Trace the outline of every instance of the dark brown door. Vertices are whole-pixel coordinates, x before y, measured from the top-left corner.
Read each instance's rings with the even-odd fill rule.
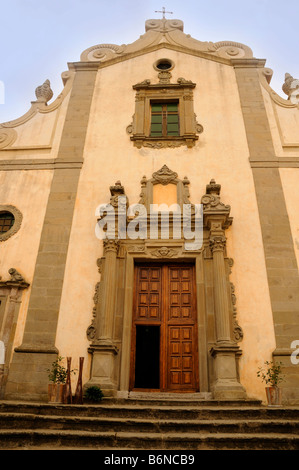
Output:
[[[162,265],[136,265],[135,270],[135,283],[132,337],[131,366],[130,388],[134,389],[170,391],[198,391],[197,331],[194,266],[185,264]]]

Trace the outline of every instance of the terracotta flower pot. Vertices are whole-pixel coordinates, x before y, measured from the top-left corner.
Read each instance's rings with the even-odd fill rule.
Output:
[[[268,406],[281,406],[282,402],[282,389],[276,386],[272,386],[270,387],[266,387],[266,394],[267,398]]]
[[[65,384],[60,384],[50,383],[52,384],[48,384],[48,401],[52,403],[64,403],[65,397]]]

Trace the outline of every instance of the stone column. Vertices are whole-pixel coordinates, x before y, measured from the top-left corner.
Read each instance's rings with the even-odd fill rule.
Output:
[[[105,265],[101,291],[102,297],[96,323],[97,341],[108,343],[112,342],[113,332],[114,311],[115,301],[115,293],[116,267],[118,246],[119,242],[113,239],[105,239],[104,243]]]
[[[115,360],[118,353],[118,348],[113,340],[115,311],[117,258],[117,254],[119,242],[113,239],[104,239],[104,254],[105,260],[100,289],[100,300],[97,306],[95,318],[95,328],[94,339],[90,346],[89,351],[92,355],[92,359],[91,378],[87,384],[85,384],[85,388],[92,385],[100,386],[106,396],[113,395],[117,387],[115,375]]]
[[[219,235],[210,237],[210,246],[213,256],[213,268],[214,290],[215,311],[217,343],[225,344],[231,341],[229,310],[229,306],[227,294],[227,289],[226,274],[224,258],[224,252],[226,240],[225,235]]]
[[[91,325],[87,330],[87,337],[91,342],[89,351],[92,355],[91,377],[85,388],[92,385],[96,385],[101,387],[105,396],[114,395],[118,386],[118,373],[116,367],[118,360],[118,346],[114,339],[114,329],[116,301],[117,271],[117,261],[120,239],[124,238],[126,234],[126,220],[127,208],[129,204],[124,188],[118,180],[110,189],[111,196],[110,202],[106,207],[105,215],[101,215],[99,219],[105,218],[105,229],[106,237],[103,241],[104,251],[104,262],[103,271],[101,274],[101,282],[98,284],[96,298],[97,296],[96,306],[94,310],[94,318]]]
[[[215,320],[216,340],[210,352],[214,360],[214,375],[215,379],[212,388],[213,395],[215,399],[222,399],[229,400],[246,398],[246,394],[245,390],[238,380],[236,356],[241,353],[238,344],[232,339],[232,320],[230,311],[228,282],[225,263],[225,256],[226,244],[225,229],[231,225],[233,219],[229,217],[230,210],[230,206],[224,205],[220,200],[219,196],[221,187],[212,180],[207,187],[207,194],[202,198],[204,219],[204,225],[210,232],[210,248],[213,259],[213,282],[215,313]]]
[[[224,234],[219,235],[219,228],[215,236],[213,232],[213,225],[221,226],[219,222],[215,223],[211,222],[212,227],[210,239],[210,246],[213,257],[213,273],[214,295],[215,313],[216,335],[216,342],[211,350],[211,354],[214,358],[215,362],[215,382],[213,385],[213,394],[215,399],[246,399],[246,394],[244,389],[238,380],[236,356],[239,351],[239,347],[232,339],[232,331],[230,315],[227,278],[225,264],[225,250],[226,238]]]

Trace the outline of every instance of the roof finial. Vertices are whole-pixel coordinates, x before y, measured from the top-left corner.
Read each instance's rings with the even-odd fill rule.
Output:
[[[173,14],[173,12],[167,11],[165,11],[165,7],[162,7],[162,11],[154,11],[157,13],[162,13],[163,15],[163,19],[165,19],[165,15],[166,13],[171,14]]]

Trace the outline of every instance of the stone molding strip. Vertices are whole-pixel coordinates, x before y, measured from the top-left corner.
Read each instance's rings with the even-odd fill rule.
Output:
[[[250,164],[252,168],[299,168],[299,157],[278,157],[272,160],[266,160],[264,161],[251,159]]]
[[[75,168],[81,168],[83,164],[83,160],[79,161],[80,160],[76,161],[65,159],[66,160],[60,159],[11,159],[9,160],[4,160],[0,161],[0,171],[26,170],[49,170]]]

